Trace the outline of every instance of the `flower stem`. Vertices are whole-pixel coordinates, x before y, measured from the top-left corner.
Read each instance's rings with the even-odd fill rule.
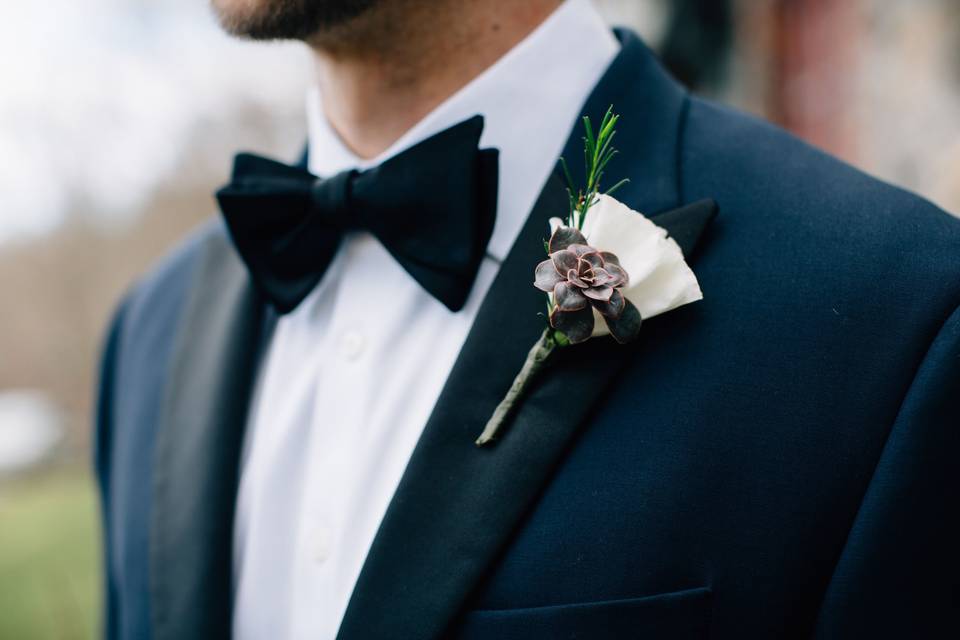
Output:
[[[499,431],[504,426],[529,386],[544,366],[548,358],[558,345],[553,335],[552,329],[547,328],[529,352],[523,366],[503,400],[499,404],[476,441],[478,447],[486,445],[497,437]]]

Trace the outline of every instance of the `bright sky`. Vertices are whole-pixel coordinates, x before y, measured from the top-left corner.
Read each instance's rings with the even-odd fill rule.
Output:
[[[42,0],[38,2],[5,2],[0,27],[0,242],[47,231],[62,220],[71,203],[82,202],[108,220],[132,214],[158,183],[168,178],[188,140],[204,131],[204,124],[223,119],[240,105],[260,105],[270,112],[301,108],[309,65],[301,46],[288,44],[256,44],[234,41],[220,32],[204,0]]]

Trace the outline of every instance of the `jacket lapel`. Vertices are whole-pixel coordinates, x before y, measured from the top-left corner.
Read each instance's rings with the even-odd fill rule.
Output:
[[[154,639],[161,640],[229,637],[231,617],[231,539],[239,456],[248,401],[266,309],[252,287],[246,272],[223,232],[210,234],[194,278],[173,356],[155,452],[154,493],[151,528],[151,601]]]
[[[633,350],[602,338],[560,352],[523,402],[501,440],[491,447],[478,449],[473,442],[520,369],[527,352],[543,329],[543,297],[532,286],[533,267],[542,259],[542,241],[548,232],[548,218],[566,213],[567,200],[561,179],[552,175],[486,297],[383,520],[356,585],[339,632],[339,639],[440,638],[543,488],[610,381],[630,358]],[[677,135],[686,97],[632,33],[619,33],[624,48],[586,104],[584,112],[599,120],[609,104],[628,116],[619,128],[617,170],[633,180],[618,196],[633,208],[646,212],[673,209],[652,219],[671,233],[689,257],[716,210],[709,199],[678,209]],[[567,158],[581,157],[579,123],[564,152]]]

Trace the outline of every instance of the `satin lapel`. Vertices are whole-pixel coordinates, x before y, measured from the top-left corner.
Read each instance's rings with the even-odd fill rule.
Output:
[[[717,214],[718,209],[715,201],[711,199],[703,199],[693,203],[653,216],[652,220],[659,226],[667,230],[669,236],[676,241],[688,261],[692,260],[707,228]]]
[[[246,271],[223,233],[211,236],[192,284],[174,354],[162,412],[155,455],[154,490],[151,536],[151,602],[154,640],[185,640],[229,637],[231,619],[231,540],[239,456],[253,374],[265,315],[264,306],[250,284]]]
[[[337,637],[343,640],[441,637],[536,498],[611,379],[631,356],[631,349],[617,346],[611,339],[596,340],[562,352],[526,398],[502,439],[492,447],[478,449],[473,442],[506,391],[543,327],[544,297],[532,287],[532,270],[543,255],[542,241],[548,232],[548,217],[566,214],[566,194],[558,175],[553,175],[547,185],[487,295],[384,518],[357,583]],[[587,112],[601,114],[611,102],[630,118],[626,135],[618,136],[618,170],[632,179],[626,202],[641,211],[658,211],[678,205],[676,136],[686,97],[659,68],[647,50],[630,34],[620,34],[625,47],[587,103]],[[687,250],[691,251],[713,214],[712,200],[664,217]],[[567,157],[579,157],[578,142],[570,142]],[[570,140],[579,141],[579,129]]]

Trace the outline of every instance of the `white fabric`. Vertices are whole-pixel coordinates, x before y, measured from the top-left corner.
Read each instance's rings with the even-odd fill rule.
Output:
[[[507,254],[576,122],[584,101],[618,51],[618,43],[587,0],[568,0],[524,41],[417,124],[377,160],[362,163],[348,151],[324,119],[316,91],[308,96],[310,171],[328,176],[346,168],[372,166],[410,145],[480,112],[486,119],[480,146],[500,149],[500,183],[496,226],[487,255],[465,308],[454,314],[421,289],[373,238],[363,233],[347,237],[320,284],[296,310],[280,319],[258,376],[245,440],[234,530],[234,631],[236,639],[334,638],[369,548],[406,465],[502,259]]]

